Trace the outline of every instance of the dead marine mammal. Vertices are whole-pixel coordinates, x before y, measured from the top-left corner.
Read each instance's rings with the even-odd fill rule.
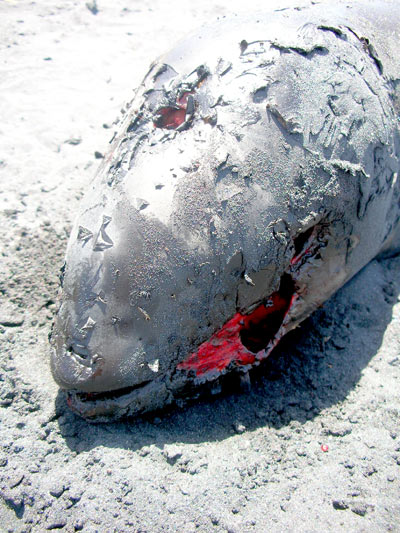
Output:
[[[265,358],[284,333],[298,324],[387,245],[394,236],[399,218],[399,90],[400,68],[396,61],[400,19],[395,3],[366,3],[325,5],[221,20],[187,39],[153,65],[137,93],[111,151],[85,197],[68,245],[60,308],[52,335],[52,369],[55,379],[68,393],[71,407],[86,417],[115,417],[143,412],[172,402],[185,382],[211,380],[230,370],[245,369]]]

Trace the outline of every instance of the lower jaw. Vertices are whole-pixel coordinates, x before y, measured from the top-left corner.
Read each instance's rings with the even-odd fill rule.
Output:
[[[217,395],[221,393],[232,392],[241,388],[242,382],[240,377],[250,369],[259,365],[272,352],[279,342],[277,338],[273,344],[263,352],[263,357],[256,358],[252,364],[244,365],[233,361],[221,371],[210,372],[205,376],[197,377],[191,373],[176,370],[172,377],[165,376],[141,386],[120,389],[107,393],[88,393],[72,390],[66,392],[67,404],[72,411],[89,422],[96,423],[104,423],[130,417],[137,417],[149,413],[164,411],[175,405],[182,406],[202,398],[206,399]],[[287,332],[282,331],[280,338]]]
[[[172,395],[165,382],[162,378],[133,387],[121,389],[105,393],[86,393],[73,390],[66,392],[68,405],[72,411],[89,421],[98,422],[105,422],[131,416],[135,416],[146,412],[153,411],[163,408],[174,401]]]

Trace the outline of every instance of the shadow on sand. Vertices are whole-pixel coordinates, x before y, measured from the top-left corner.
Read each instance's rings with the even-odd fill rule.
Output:
[[[243,424],[248,432],[263,427],[282,429],[294,420],[302,424],[318,415],[322,410],[344,401],[360,379],[363,370],[377,353],[382,343],[383,336],[392,316],[392,309],[397,300],[400,289],[400,257],[379,261],[373,261],[365,268],[298,329],[287,336],[263,365],[251,372],[252,386],[249,392],[241,391],[238,385],[234,391],[233,381],[227,381],[221,395],[189,403],[184,409],[179,407],[145,417],[105,424],[91,424],[76,416],[67,409],[64,395],[59,393],[55,403],[60,431],[70,449],[79,452],[102,446],[135,450],[153,444],[161,448],[166,444],[181,442],[192,443],[220,441],[233,435],[233,424]]]

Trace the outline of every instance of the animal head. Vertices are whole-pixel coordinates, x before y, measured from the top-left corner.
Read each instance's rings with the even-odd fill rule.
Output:
[[[157,408],[173,400],[174,394],[188,379],[196,383],[213,379],[232,369],[244,370],[265,358],[288,330],[294,328],[376,254],[392,229],[398,212],[392,209],[397,176],[399,143],[393,102],[382,77],[382,62],[348,26],[324,23],[322,10],[249,16],[248,20],[222,20],[186,40],[152,66],[133,101],[110,153],[88,191],[71,234],[65,264],[60,308],[52,335],[52,372],[61,387],[72,391],[68,399],[73,408],[86,416],[118,416]]]

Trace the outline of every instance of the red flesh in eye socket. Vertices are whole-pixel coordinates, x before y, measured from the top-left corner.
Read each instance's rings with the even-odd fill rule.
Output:
[[[188,99],[192,92],[184,92],[177,100],[176,106],[170,106],[161,108],[157,112],[157,116],[154,122],[154,126],[159,128],[170,129],[175,129],[185,122],[187,107],[188,103]]]
[[[159,116],[155,125],[156,127],[168,129],[175,129],[179,126],[185,121],[186,109],[184,108],[164,107],[166,108],[161,108],[158,112]]]

